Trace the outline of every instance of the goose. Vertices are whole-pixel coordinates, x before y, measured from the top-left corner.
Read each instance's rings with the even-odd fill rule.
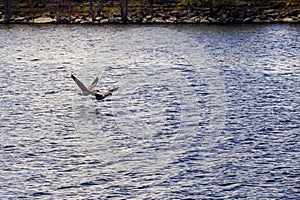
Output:
[[[82,92],[81,94],[85,96],[92,95],[96,97],[96,100],[102,100],[108,96],[111,96],[113,92],[119,89],[118,87],[111,89],[106,92],[102,93],[99,93],[99,90],[94,90],[94,89],[98,82],[98,77],[93,81],[91,85],[87,87],[78,79],[72,74],[71,73],[71,77],[75,82],[81,90]]]

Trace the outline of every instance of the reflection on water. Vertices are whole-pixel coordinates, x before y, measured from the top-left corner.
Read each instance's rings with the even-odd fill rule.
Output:
[[[0,31],[2,35],[0,61],[1,129],[0,196],[4,198],[31,198],[35,197],[50,198],[172,199],[177,198],[215,199],[234,198],[296,198],[299,181],[299,157],[297,153],[299,146],[299,126],[300,122],[299,91],[299,27],[295,25],[223,26],[52,26],[1,26]],[[76,95],[80,91],[70,77],[71,72],[75,74],[84,82],[91,82],[97,75],[99,79],[98,87],[101,92],[116,86],[121,88],[111,97],[99,102],[90,96],[84,97]]]

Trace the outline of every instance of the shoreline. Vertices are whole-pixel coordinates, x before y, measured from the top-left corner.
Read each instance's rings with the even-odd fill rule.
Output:
[[[29,8],[25,6],[17,11],[13,11],[8,22],[6,19],[4,13],[0,11],[0,24],[247,24],[278,23],[300,23],[300,5],[290,5],[287,3],[278,3],[273,5],[261,6],[247,4],[236,6],[218,6],[211,8],[206,7],[188,6],[180,4],[166,6],[160,5],[156,5],[151,9],[145,5],[142,9],[140,5],[130,5],[125,20],[120,13],[117,6],[114,5],[108,9],[103,9],[99,12],[92,13],[88,10],[90,6],[85,4],[79,5],[80,9],[76,10],[74,5],[71,7],[62,6],[59,10],[54,6],[49,8],[40,5],[43,9],[33,12],[28,12],[21,11]]]

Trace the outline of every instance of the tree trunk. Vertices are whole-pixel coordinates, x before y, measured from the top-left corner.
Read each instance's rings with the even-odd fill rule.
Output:
[[[153,16],[153,6],[154,2],[153,1],[155,0],[149,0],[150,2],[150,8],[151,16]]]
[[[120,11],[123,24],[124,22],[125,24],[128,20],[128,0],[120,0]]]
[[[71,18],[71,9],[72,5],[71,4],[71,0],[68,0],[68,20],[70,24],[72,19]]]
[[[100,16],[103,8],[103,2],[100,0],[97,1],[96,10],[96,16]]]
[[[57,3],[57,10],[56,14],[57,22],[60,22],[60,0],[58,0]]]
[[[90,9],[90,16],[93,22],[95,21],[95,18],[93,6],[93,0],[90,0],[90,5],[89,3]]]
[[[213,16],[213,0],[209,0],[209,6],[210,12],[210,16]]]
[[[13,0],[5,0],[5,23],[10,23],[12,13],[12,9],[11,6],[12,8],[12,3],[11,1]]]

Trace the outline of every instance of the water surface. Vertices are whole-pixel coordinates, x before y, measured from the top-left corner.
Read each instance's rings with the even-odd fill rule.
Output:
[[[300,77],[299,25],[193,26],[189,25],[171,26],[59,26],[55,25],[27,26],[0,26],[0,67],[0,124],[1,128],[0,175],[0,198],[107,199],[197,199],[252,198],[293,199],[299,197],[299,136],[300,126],[299,85]],[[99,102],[91,97],[78,96],[79,90],[70,77],[71,72],[87,84],[99,77],[97,88],[103,91],[117,86],[121,88],[112,96]]]

